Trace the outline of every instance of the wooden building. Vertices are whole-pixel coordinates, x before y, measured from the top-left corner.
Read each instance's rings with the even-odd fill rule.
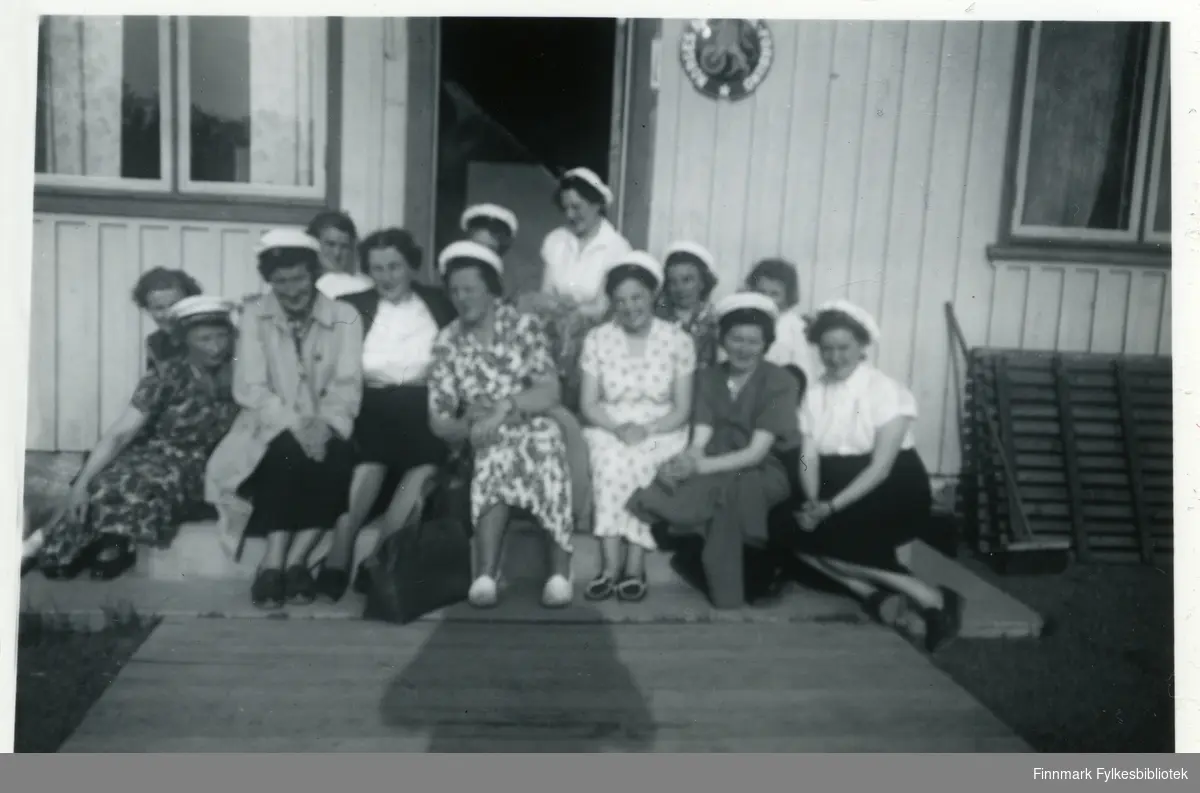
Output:
[[[919,449],[934,472],[952,476],[960,469],[957,406],[962,394],[941,306],[952,301],[971,343],[1013,348],[1171,355],[1169,49],[1165,24],[1100,23],[765,21],[766,38],[749,19],[712,39],[742,53],[744,68],[767,65],[753,91],[734,101],[699,90],[687,65],[699,46],[691,20],[610,20],[607,146],[595,160],[618,196],[613,218],[632,243],[658,255],[674,239],[691,239],[709,246],[719,262],[720,295],[736,288],[757,258],[782,255],[800,265],[803,305],[845,296],[874,311],[885,333],[876,363],[912,386],[920,402]],[[236,296],[259,288],[251,250],[258,233],[274,224],[302,225],[320,206],[344,207],[364,230],[403,224],[434,249],[467,198],[507,201],[534,230],[554,223],[545,164],[466,162],[467,185],[454,206],[437,195],[448,153],[445,22],[431,19],[60,18],[44,21],[39,66],[38,176],[35,190],[32,349],[27,446],[33,450],[86,450],[125,404],[142,365],[140,340],[151,329],[129,300],[137,274],[156,265],[184,267],[210,291]]]

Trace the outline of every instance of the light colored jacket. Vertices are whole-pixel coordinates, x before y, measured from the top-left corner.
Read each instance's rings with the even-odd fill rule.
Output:
[[[363,322],[354,306],[318,294],[312,311],[313,325],[305,338],[300,357],[282,307],[273,293],[245,305],[240,322],[233,376],[233,396],[242,409],[232,428],[208,460],[204,498],[216,507],[221,517],[222,541],[228,551],[238,546],[252,507],[236,492],[257,467],[274,438],[312,416],[325,420],[336,434],[348,440],[361,405],[363,390],[362,364]]]

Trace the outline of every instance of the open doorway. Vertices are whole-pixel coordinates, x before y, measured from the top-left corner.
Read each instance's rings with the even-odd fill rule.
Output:
[[[439,41],[440,92],[437,134],[435,240],[438,250],[461,235],[457,223],[465,206],[486,201],[506,205],[520,217],[521,230],[508,259],[507,286],[514,292],[536,288],[542,274],[538,254],[542,238],[560,222],[551,198],[558,175],[571,167],[588,166],[619,191],[618,176],[611,174],[615,139],[621,133],[614,121],[614,108],[621,108],[624,100],[619,52],[623,52],[617,19],[545,18],[441,18]]]

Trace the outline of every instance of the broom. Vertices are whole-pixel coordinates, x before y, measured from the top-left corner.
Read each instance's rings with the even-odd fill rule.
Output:
[[[1069,540],[1037,538],[1030,527],[1014,469],[1002,441],[999,427],[994,411],[986,404],[983,410],[991,443],[1000,458],[1010,503],[1010,529],[1012,536],[999,551],[991,551],[992,563],[1002,574],[1054,574],[1063,572],[1069,565],[1071,557],[1071,544]],[[946,302],[945,310],[950,331],[966,359],[970,360],[970,351],[961,328],[954,313],[952,303]]]

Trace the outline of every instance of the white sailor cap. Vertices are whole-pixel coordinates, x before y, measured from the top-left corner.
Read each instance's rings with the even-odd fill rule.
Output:
[[[838,299],[822,303],[816,310],[815,315],[827,312],[841,312],[849,317],[861,326],[867,334],[869,344],[877,344],[880,338],[880,329],[874,317],[865,309],[847,300]]]
[[[450,262],[461,259],[468,259],[481,262],[491,267],[497,274],[502,276],[504,271],[502,258],[489,248],[473,241],[465,240],[451,243],[440,254],[438,258],[438,266],[440,274],[444,276]]]
[[[662,287],[664,280],[664,271],[660,262],[647,252],[639,250],[635,250],[625,254],[610,265],[608,273],[620,266],[630,266],[638,268],[648,273],[654,278],[656,290]]]
[[[664,255],[664,261],[669,261],[672,256],[679,255],[685,255],[693,257],[701,262],[712,273],[715,269],[715,260],[712,254],[703,246],[697,243],[688,241],[677,241],[668,246]]]
[[[497,221],[508,227],[510,235],[515,237],[519,229],[518,219],[514,213],[506,208],[493,203],[484,203],[471,206],[464,211],[460,221],[460,227],[463,232],[467,231],[470,223],[475,219],[484,218]]]
[[[231,322],[231,315],[235,308],[235,303],[220,297],[211,295],[198,295],[184,298],[172,305],[168,313],[169,317],[181,326],[186,327],[204,321],[215,319]]]
[[[260,255],[271,249],[295,248],[312,250],[319,253],[321,249],[319,241],[301,230],[282,228],[268,231],[260,238],[256,250],[256,255]]]
[[[600,194],[603,199],[606,206],[610,206],[615,198],[611,190],[595,172],[585,167],[576,167],[566,172],[561,179],[564,181],[574,179],[584,182]]]
[[[750,310],[762,312],[774,322],[778,317],[778,308],[774,300],[764,295],[754,292],[737,292],[726,297],[719,301],[714,308],[716,315],[720,319],[735,311],[742,310]]]

